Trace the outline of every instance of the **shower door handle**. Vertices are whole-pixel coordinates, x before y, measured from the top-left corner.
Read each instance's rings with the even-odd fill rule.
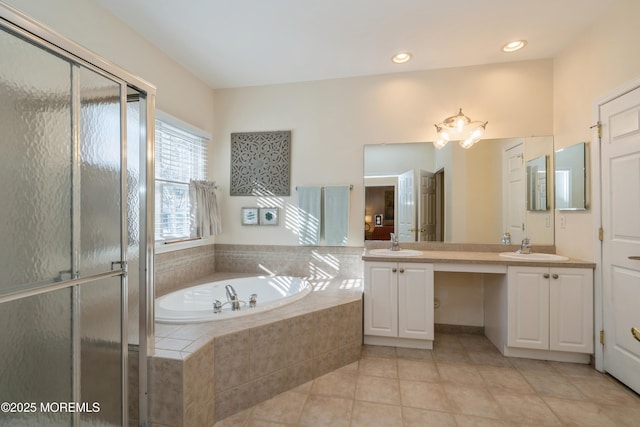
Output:
[[[126,261],[114,261],[112,262],[111,263],[111,270],[114,271],[115,269],[115,265],[119,265],[123,272],[123,276],[126,277],[128,274],[128,262]]]

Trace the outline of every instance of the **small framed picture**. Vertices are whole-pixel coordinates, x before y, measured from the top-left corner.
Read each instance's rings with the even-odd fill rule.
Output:
[[[259,213],[260,211],[260,225],[278,225],[278,207],[271,207],[269,208],[260,208]]]
[[[243,207],[241,210],[241,215],[242,225],[259,225],[259,215],[258,217],[259,210],[258,208],[250,207]]]

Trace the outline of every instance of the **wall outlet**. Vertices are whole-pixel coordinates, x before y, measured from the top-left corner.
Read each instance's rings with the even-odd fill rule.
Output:
[[[561,215],[559,219],[560,219],[560,227],[561,229],[565,229],[566,227],[566,219],[565,215]]]
[[[550,228],[551,226],[551,219],[549,215],[548,214],[545,218],[545,224],[546,228]]]

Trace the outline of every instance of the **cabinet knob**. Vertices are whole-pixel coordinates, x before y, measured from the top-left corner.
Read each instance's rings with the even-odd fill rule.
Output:
[[[546,280],[547,279],[550,277],[548,273],[544,273],[546,274],[543,274],[543,276]]]
[[[400,273],[404,273],[405,272],[404,268],[400,268]]]
[[[395,273],[397,272],[397,268],[393,267],[395,268],[392,268],[392,272]]]
[[[558,274],[553,274],[552,277],[554,279],[558,279],[559,275],[558,277]]]

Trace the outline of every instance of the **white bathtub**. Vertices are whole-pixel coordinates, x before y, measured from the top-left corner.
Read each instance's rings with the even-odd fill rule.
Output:
[[[311,284],[302,278],[283,276],[258,276],[216,281],[179,290],[155,299],[155,321],[163,323],[187,323],[206,322],[244,316],[269,310],[289,304],[306,296],[311,290]],[[235,290],[241,303],[240,310],[232,311],[231,304],[227,303],[225,285],[231,285]],[[216,299],[223,303],[222,312],[214,313],[213,304]],[[251,294],[257,294],[257,302],[255,307],[251,308],[249,302]]]

